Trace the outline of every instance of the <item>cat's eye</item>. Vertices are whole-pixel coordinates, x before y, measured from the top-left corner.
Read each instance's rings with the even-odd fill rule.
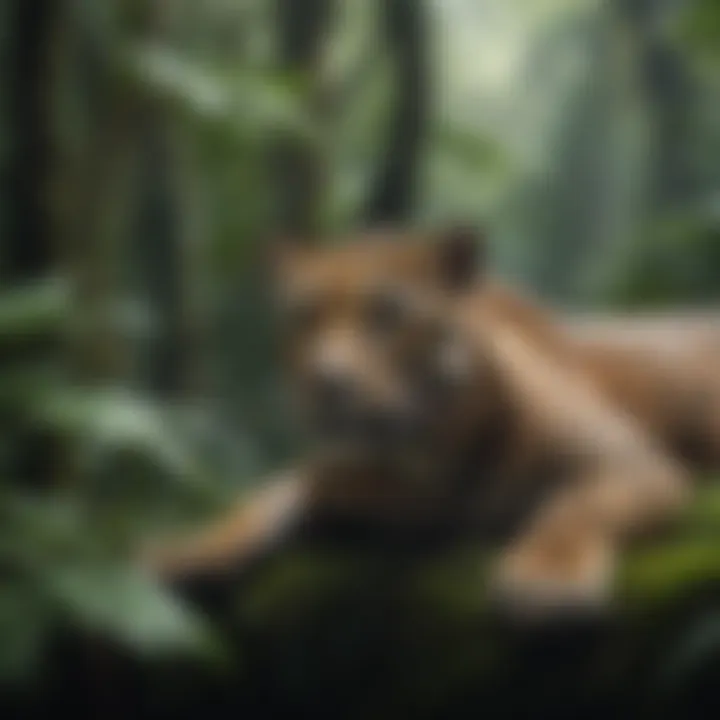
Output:
[[[370,298],[366,310],[366,320],[370,329],[375,332],[390,333],[401,327],[408,318],[409,309],[404,299],[394,292],[380,292]]]
[[[320,304],[310,299],[298,299],[286,305],[283,312],[285,326],[290,332],[297,333],[301,333],[309,331],[318,323],[320,315]]]

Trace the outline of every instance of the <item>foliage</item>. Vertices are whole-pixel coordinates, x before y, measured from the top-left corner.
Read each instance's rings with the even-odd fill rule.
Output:
[[[679,29],[681,38],[688,44],[693,51],[714,61],[718,61],[718,52],[720,45],[720,7],[712,0],[699,0],[689,4],[690,8],[686,12]]]
[[[632,307],[676,304],[701,305],[708,302],[718,302],[717,272],[720,267],[720,225],[717,210],[711,203],[699,209],[690,208],[652,226],[643,239],[631,248],[622,272],[617,272],[612,282],[613,286],[607,289],[608,298],[622,307]]]
[[[128,646],[145,655],[217,652],[209,629],[183,604],[142,573],[131,556],[138,548],[139,530],[147,533],[150,522],[157,529],[159,519],[148,499],[147,487],[133,485],[127,476],[120,478],[123,487],[109,503],[96,495],[102,483],[96,468],[119,462],[123,453],[132,460],[123,464],[123,472],[137,474],[143,466],[153,471],[144,481],[158,484],[160,470],[170,482],[162,491],[167,505],[168,491],[211,509],[208,486],[198,482],[201,474],[185,438],[168,422],[163,411],[149,401],[118,392],[73,389],[52,361],[28,366],[28,358],[20,354],[16,369],[6,363],[0,406],[5,425],[4,445],[28,440],[18,429],[47,427],[51,433],[81,446],[93,469],[74,479],[81,485],[46,493],[23,489],[21,479],[7,475],[12,468],[5,459],[0,497],[0,563],[3,569],[0,611],[3,641],[0,656],[0,679],[20,679],[37,670],[49,645],[62,629],[99,635]],[[31,287],[6,291],[0,298],[0,344],[6,349],[61,335],[70,314],[65,284],[55,279]],[[87,492],[86,482],[94,486],[93,492]]]
[[[3,257],[40,239],[43,270],[30,278],[4,266],[0,294],[0,346],[2,350],[0,468],[0,680],[33,679],[59,635],[112,641],[143,659],[181,656],[218,660],[226,650],[198,613],[142,575],[131,559],[144,538],[211,513],[295,447],[287,429],[288,403],[276,375],[265,281],[253,262],[275,222],[280,187],[289,175],[278,148],[303,149],[316,167],[325,229],[342,231],[364,224],[363,209],[383,161],[396,88],[393,42],[381,33],[383,0],[333,0],[334,19],[320,41],[312,73],[279,66],[276,2],[64,0],[32,27],[51,29],[49,48],[13,42],[22,0],[10,0],[1,11],[0,158],[5,186],[34,196],[28,207],[49,208],[44,238],[3,233]],[[720,11],[715,0],[604,2],[593,0],[425,0],[431,13],[426,92],[434,110],[420,149],[422,190],[413,221],[435,223],[458,217],[491,223],[497,266],[570,303],[591,299],[624,307],[717,301],[720,288],[718,61]],[[522,662],[512,645],[497,643],[483,603],[482,553],[471,547],[405,572],[394,560],[339,554],[292,556],[237,599],[234,620],[270,681],[280,676],[292,696],[312,696],[313,676],[322,671],[352,689],[342,665],[355,658],[352,674],[374,671],[388,716],[407,716],[408,706],[437,707],[485,679],[513,684],[502,668]],[[714,602],[692,622],[674,611],[705,581],[718,578],[712,529],[717,527],[718,498],[708,492],[689,515],[681,537],[627,563],[622,583],[640,654],[660,655],[675,683],[698,676],[718,652],[718,623]],[[47,143],[47,162],[26,168],[22,153]],[[46,72],[29,82],[21,58]],[[10,214],[5,193],[0,195],[0,223]],[[620,643],[607,651],[613,659],[625,656]],[[400,618],[396,635],[386,624],[387,617]],[[223,617],[222,635],[236,629]],[[647,640],[656,632],[662,653]]]
[[[717,547],[718,487],[705,487],[679,527],[661,543],[636,547],[621,563],[616,603],[608,615],[546,627],[502,623],[488,600],[486,578],[490,555],[486,547],[470,541],[427,556],[379,547],[297,546],[284,550],[247,585],[226,588],[232,609],[230,624],[250,664],[257,669],[261,688],[275,688],[274,711],[305,708],[361,717],[393,717],[402,712],[409,716],[436,717],[459,705],[466,713],[502,706],[506,711],[572,709],[579,713],[624,707],[629,718],[641,707],[675,703],[700,677],[714,678],[718,668],[717,593],[720,582],[720,555]],[[250,691],[240,682],[236,692],[241,698]]]

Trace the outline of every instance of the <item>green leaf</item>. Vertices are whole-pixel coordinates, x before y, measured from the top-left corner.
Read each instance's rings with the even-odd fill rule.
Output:
[[[239,73],[235,67],[224,73],[219,69],[190,60],[166,47],[155,45],[144,45],[133,49],[126,64],[129,72],[140,85],[177,104],[197,118],[221,124],[234,135],[243,140],[272,131],[287,133],[312,143],[318,139],[310,121],[299,100],[299,93],[293,90],[288,82],[268,75],[247,72]]]
[[[62,384],[63,380],[62,371],[57,360],[44,358],[36,361],[27,360],[21,363],[13,363],[3,368],[3,372],[0,376],[0,406],[6,412],[15,412],[24,417],[28,410],[33,408],[57,390]]]
[[[47,575],[46,588],[49,594],[62,605],[70,621],[87,630],[103,633],[144,655],[152,655],[181,652],[197,653],[219,659],[223,652],[206,624],[173,596],[161,589],[158,585],[131,568],[117,566],[80,564],[61,568]]]
[[[126,391],[109,389],[99,390],[76,388],[65,388],[42,400],[35,409],[37,416],[44,421],[107,449],[129,449],[144,453],[178,476],[192,481],[199,472],[190,447],[172,425],[170,413],[142,397]]]
[[[57,330],[61,322],[68,317],[70,306],[69,283],[63,278],[53,277],[30,285],[5,290],[0,296],[0,339],[6,341],[40,334],[50,331]]]

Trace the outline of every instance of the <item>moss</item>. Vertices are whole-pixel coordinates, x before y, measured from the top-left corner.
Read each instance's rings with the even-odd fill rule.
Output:
[[[320,552],[296,548],[281,554],[252,585],[238,592],[236,608],[240,643],[245,643],[246,656],[266,685],[278,689],[285,707],[322,710],[344,717],[442,717],[499,702],[515,713],[527,708],[576,707],[579,711],[609,707],[634,695],[633,703],[645,693],[657,698],[670,686],[662,679],[686,633],[692,635],[709,611],[714,614],[720,586],[720,545],[715,530],[720,527],[720,487],[702,488],[676,533],[660,542],[627,552],[620,569],[617,591],[617,614],[610,623],[592,630],[578,626],[567,632],[531,632],[501,625],[488,607],[485,581],[488,563],[487,549],[466,543],[442,554],[424,558],[337,548]],[[714,657],[704,648],[704,657]]]

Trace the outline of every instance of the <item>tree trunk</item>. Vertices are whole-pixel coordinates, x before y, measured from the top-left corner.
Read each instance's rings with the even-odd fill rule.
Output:
[[[628,29],[637,48],[638,71],[652,128],[652,156],[649,170],[650,184],[649,192],[650,212],[654,209],[663,210],[692,196],[693,179],[690,175],[688,159],[688,143],[692,129],[693,106],[696,96],[690,74],[684,65],[680,51],[657,30],[663,15],[673,5],[661,0],[615,0],[616,12]],[[675,6],[681,6],[684,0],[675,0]]]
[[[2,247],[0,261],[3,279],[9,285],[24,285],[44,280],[54,268],[56,252],[54,245],[54,224],[50,201],[51,179],[53,164],[51,62],[52,41],[64,8],[63,3],[46,0],[29,3],[24,0],[15,0],[4,9],[6,24],[4,66],[5,98],[3,123],[8,149],[3,168]],[[61,443],[52,433],[41,431],[22,408],[3,408],[3,433],[10,449],[3,472],[25,487],[44,487],[54,482]],[[59,351],[59,337],[54,326],[26,336],[4,337],[3,356],[5,372],[30,372],[39,365],[47,365],[49,358]]]
[[[307,109],[311,119],[319,123],[322,115],[322,90],[318,76],[321,53],[333,6],[332,0],[276,0],[277,23],[280,47],[280,59],[284,71],[302,81]],[[321,222],[324,168],[318,149],[293,138],[285,138],[279,144],[276,151],[275,163],[278,189],[277,210],[279,230],[306,240],[312,237],[318,232]]]
[[[415,208],[416,196],[420,177],[422,148],[429,119],[430,81],[428,66],[428,31],[425,6],[420,0],[381,0],[387,44],[392,57],[395,79],[394,100],[382,163],[372,188],[365,213],[366,220],[370,223],[402,222],[410,218]]]
[[[150,108],[141,131],[138,146],[141,160],[138,169],[141,177],[131,260],[141,275],[139,293],[144,298],[157,324],[150,343],[143,354],[145,358],[139,380],[161,399],[180,398],[191,390],[195,364],[192,358],[195,354],[190,285],[193,274],[201,270],[196,267],[190,268],[187,255],[186,209],[181,202],[178,176],[182,171],[179,166],[172,128],[160,110]]]
[[[53,253],[50,214],[48,201],[49,175],[52,162],[50,129],[52,113],[49,88],[49,52],[53,33],[62,3],[51,0],[38,0],[32,3],[25,0],[15,0],[7,12],[9,29],[6,42],[10,45],[5,68],[7,86],[7,127],[10,137],[10,146],[4,174],[5,220],[3,254],[3,273],[7,278],[20,281],[36,279],[46,273],[52,264]]]

